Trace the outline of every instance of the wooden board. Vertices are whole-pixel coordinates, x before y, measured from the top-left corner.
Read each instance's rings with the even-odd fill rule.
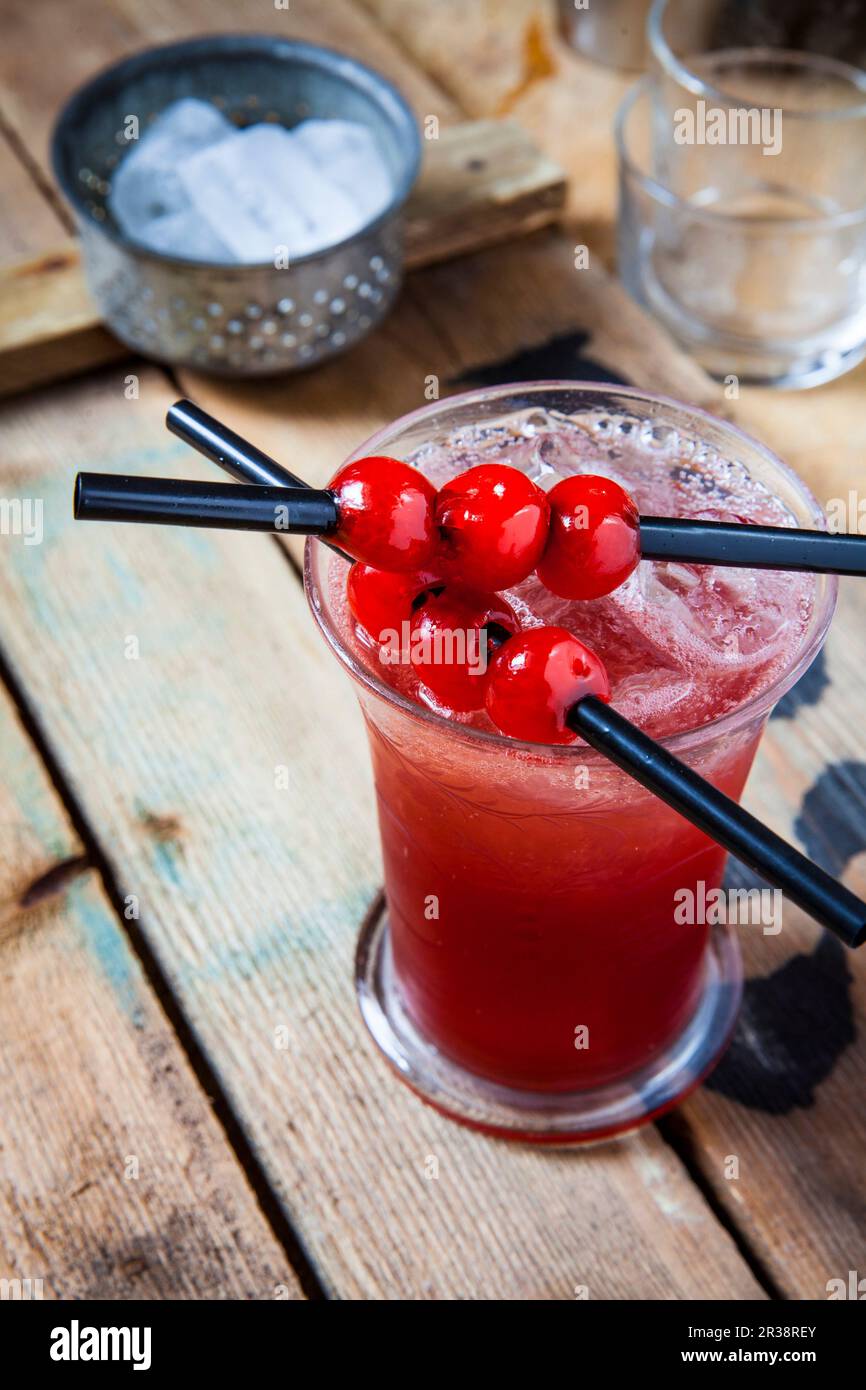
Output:
[[[97,367],[129,356],[129,350],[102,327],[84,282],[76,241],[65,241],[40,254],[0,267],[0,396],[5,396]]]
[[[117,374],[100,381],[31,395],[1,413],[13,486],[45,498],[46,539],[0,571],[0,635],[123,892],[141,897],[141,927],[330,1292],[367,1298],[573,1298],[576,1284],[588,1284],[592,1297],[761,1297],[760,1287],[668,1146],[652,1130],[596,1161],[491,1143],[436,1116],[397,1083],[378,1058],[360,1022],[351,982],[354,935],[379,891],[379,864],[366,750],[352,693],[312,626],[295,576],[277,544],[261,536],[73,525],[68,511],[72,474],[77,467],[175,473],[184,448],[160,424],[171,392],[154,373],[143,374],[140,401],[125,400]],[[424,1177],[428,1157],[439,1160],[439,1179]],[[126,660],[129,637],[137,638],[139,658]],[[274,774],[288,767],[287,789]]]
[[[38,183],[36,171],[26,161],[27,155],[20,147],[14,148],[0,126],[0,185],[4,191],[0,202],[0,258],[6,262],[33,256],[48,250],[67,234],[68,227],[58,209],[50,199],[45,188]]]
[[[758,928],[743,928],[742,937],[748,981],[739,1031],[732,1050],[710,1082],[671,1120],[671,1131],[680,1138],[772,1277],[789,1298],[824,1299],[831,1279],[847,1279],[849,1269],[862,1270],[866,1204],[862,1190],[861,1152],[866,1141],[866,951],[849,952],[788,903],[784,904],[781,935],[764,937]],[[824,660],[807,680],[794,716],[772,719],[748,787],[749,809],[804,849],[857,893],[866,898],[866,765],[863,740],[862,673],[866,659],[866,592],[862,581],[846,580]],[[760,881],[742,871],[737,881],[752,886]],[[738,1160],[738,1176],[729,1177],[731,1156]]]
[[[363,7],[448,94],[459,109],[473,116],[508,115],[518,120],[569,175],[568,224],[575,237],[610,268],[613,264],[617,176],[611,125],[617,108],[635,78],[576,54],[558,35],[554,0],[502,0],[498,3],[467,6],[460,0],[437,0],[432,6],[425,0],[358,0]],[[445,43],[445,36],[460,29],[460,45]]]
[[[87,856],[20,726],[7,694],[0,687],[0,745],[4,751],[0,790],[0,1115],[0,1279],[22,1281],[24,1296],[50,1299],[299,1298],[298,1281],[268,1225],[187,1061],[154,996]]]
[[[350,0],[328,0],[326,8],[314,0],[292,0],[286,9],[254,0],[232,0],[230,5],[204,0],[150,0],[145,8],[136,0],[77,0],[73,11],[67,0],[40,0],[39,16],[11,0],[3,0],[3,44],[0,53],[0,86],[4,123],[17,140],[22,140],[32,161],[49,183],[51,176],[48,154],[50,133],[56,114],[70,93],[102,67],[147,46],[213,32],[259,32],[326,43],[375,66],[399,86],[418,113],[437,115],[443,126],[458,115],[459,108],[415,63],[407,62],[399,45]]]
[[[406,210],[406,268],[412,269],[518,236],[554,221],[563,204],[566,190],[562,171],[538,149],[515,122],[486,120],[445,127],[436,139],[425,142],[423,170]],[[101,326],[96,306],[87,291],[76,242],[67,241],[31,257],[0,266],[0,395],[8,395],[129,356],[129,351]]]

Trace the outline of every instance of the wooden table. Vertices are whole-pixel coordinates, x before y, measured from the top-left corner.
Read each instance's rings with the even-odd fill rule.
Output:
[[[439,1118],[392,1079],[360,1024],[350,978],[358,924],[381,909],[380,867],[364,735],[351,690],[311,626],[299,582],[297,551],[251,535],[72,526],[69,487],[76,468],[213,476],[161,424],[166,404],[186,392],[312,479],[325,480],[339,458],[383,421],[423,402],[426,377],[437,374],[444,392],[482,380],[609,373],[705,404],[744,423],[800,470],[824,502],[862,485],[866,452],[866,368],[822,389],[797,395],[744,389],[731,401],[632,306],[608,275],[615,201],[610,119],[625,79],[573,56],[555,40],[548,5],[525,0],[470,6],[450,0],[295,0],[284,10],[253,0],[47,0],[35,7],[2,0],[0,249],[6,258],[45,253],[70,231],[47,166],[47,133],[62,98],[99,66],[148,44],[220,28],[266,30],[328,42],[370,61],[397,80],[421,116],[516,115],[573,180],[566,227],[412,274],[393,317],[366,344],[314,373],[265,384],[221,383],[128,360],[10,399],[0,410],[2,495],[44,499],[44,543],[0,536],[2,788],[0,795],[0,1278],[41,1279],[44,1298],[576,1299],[825,1298],[827,1280],[865,1271],[863,1179],[866,955],[847,955],[790,906],[781,938],[743,929],[749,979],[742,1025],[729,1060],[676,1115],[620,1144],[559,1154],[492,1142]],[[866,894],[866,784],[860,690],[866,652],[863,588],[847,584],[824,660],[772,722],[746,796],[749,806]],[[590,246],[590,269],[575,270],[574,246]]]

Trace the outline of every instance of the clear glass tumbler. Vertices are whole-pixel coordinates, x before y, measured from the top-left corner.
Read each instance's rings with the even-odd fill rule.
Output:
[[[779,107],[762,107],[753,96],[748,107],[703,89],[675,91],[651,75],[632,89],[617,114],[616,135],[620,169],[619,267],[626,289],[652,312],[696,360],[716,377],[791,388],[816,385],[850,370],[866,356],[866,122],[859,113],[848,122],[832,113],[793,115]],[[728,143],[709,143],[722,134]]]
[[[620,272],[627,286],[714,375],[788,387],[810,386],[850,370],[866,353],[866,72],[835,55],[793,45],[821,40],[816,26],[787,25],[781,8],[766,16],[760,4],[738,13],[727,0],[656,0],[648,25],[654,73],[627,97],[616,120],[620,175]]]
[[[381,1051],[406,1083],[445,1114],[493,1134],[557,1144],[596,1140],[624,1132],[669,1108],[696,1086],[719,1057],[734,1027],[741,985],[738,945],[732,927],[680,926],[674,918],[675,892],[720,885],[726,856],[721,849],[584,744],[553,747],[525,744],[453,721],[410,701],[384,681],[358,643],[344,603],[346,562],[315,539],[307,544],[305,575],[309,603],[324,636],[355,682],[370,741],[384,860],[387,914],[364,930],[358,946],[356,981],[363,1016]],[[712,449],[770,488],[801,526],[821,524],[821,510],[801,482],[769,452],[730,425],[687,406],[619,387],[541,382],[477,391],[426,406],[378,432],[354,453],[403,457],[463,426],[517,421],[533,411],[557,411],[583,423],[603,422],[607,437],[676,438],[680,457],[699,470],[704,449]],[[740,798],[770,707],[806,668],[824,640],[835,600],[836,579],[816,576],[813,618],[771,688],[723,717],[665,740],[670,748],[732,797]]]

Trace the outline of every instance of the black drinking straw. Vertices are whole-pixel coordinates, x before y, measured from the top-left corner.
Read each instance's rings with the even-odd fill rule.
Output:
[[[205,457],[217,464],[238,481],[251,484],[308,488],[309,484],[187,399],[181,399],[170,406],[166,414],[166,425],[169,430]],[[326,545],[351,564],[353,560],[340,548],[323,538]]]
[[[309,487],[305,482],[189,400],[183,399],[174,403],[166,413],[167,429],[241,482],[268,486]]]
[[[640,516],[641,558],[723,566],[831,573],[860,576],[866,575],[866,536],[803,529],[649,516]],[[188,400],[180,400],[170,407],[165,418],[169,430],[238,479],[249,483],[307,486],[302,480]]]
[[[817,921],[835,933],[848,947],[859,947],[866,939],[866,904],[843,885],[612,708],[591,695],[576,703],[568,717],[569,726],[592,746],[789,897]]]
[[[586,697],[570,712],[571,727],[618,766],[782,890],[850,947],[859,946],[866,936],[866,904],[623,717],[593,697]],[[328,491],[299,487],[253,486],[81,473],[75,482],[74,513],[76,519],[147,522],[266,531],[304,532],[324,535],[336,525],[337,510],[333,496]]]
[[[327,491],[301,487],[252,487],[168,478],[79,473],[75,481],[73,510],[75,519],[151,523],[268,532],[325,535],[337,525],[337,508],[333,496]]]
[[[858,576],[866,574],[866,536],[829,533],[825,531],[661,517],[640,516],[641,557],[645,559],[666,559],[680,562],[761,569],[796,570]]]

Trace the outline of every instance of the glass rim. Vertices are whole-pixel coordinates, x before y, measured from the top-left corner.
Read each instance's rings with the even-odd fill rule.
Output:
[[[866,222],[866,206],[824,216],[788,218],[781,216],[763,216],[759,222],[748,216],[721,211],[694,203],[676,193],[637,165],[628,150],[626,123],[634,107],[641,98],[649,95],[658,82],[655,75],[647,74],[631,87],[622,99],[614,118],[614,135],[621,176],[624,171],[657,202],[688,216],[690,220],[705,223],[716,228],[739,228],[752,237],[767,234],[777,235],[780,230],[790,234],[800,232],[813,234]]]
[[[304,587],[308,605],[327,643],[350,674],[362,686],[418,722],[439,729],[448,736],[467,739],[481,750],[485,747],[519,751],[537,758],[542,754],[602,763],[610,760],[580,739],[569,745],[528,742],[452,720],[425,705],[414,702],[382,680],[346,644],[325,607],[313,562],[327,552],[323,540],[309,535],[304,551]],[[667,396],[607,382],[553,380],[509,383],[466,391],[420,407],[377,430],[348,455],[347,461],[379,452],[383,443],[422,419],[475,401],[486,402],[514,395],[548,391],[597,392],[607,390],[623,398],[669,406],[694,416],[697,422],[706,421],[757,451],[776,470],[786,477],[813,515],[816,525],[826,521],[824,511],[804,481],[768,448],[739,427],[699,407]],[[768,687],[721,717],[657,739],[658,744],[678,754],[727,735],[764,716],[805,672],[822,647],[835,609],[839,577],[828,575],[822,604],[813,612],[811,633],[796,657]]]
[[[673,77],[687,90],[699,96],[709,96],[725,105],[741,104],[729,93],[702,78],[674,53],[664,33],[663,20],[671,0],[654,0],[646,20],[646,37],[652,54],[661,68]],[[770,45],[755,46],[753,51],[775,56],[780,60],[789,62],[793,59],[805,66],[807,62],[847,77],[854,87],[866,93],[866,72],[854,65],[828,55],[793,49],[775,48]],[[866,118],[866,94],[859,103],[816,111],[809,111],[798,108],[782,108],[783,116],[804,121],[829,122]]]

